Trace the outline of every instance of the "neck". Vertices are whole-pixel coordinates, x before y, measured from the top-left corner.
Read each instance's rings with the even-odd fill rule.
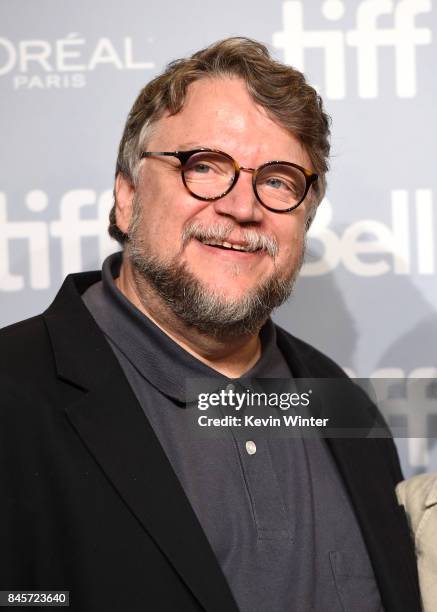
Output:
[[[117,287],[134,306],[150,319],[165,333],[184,349],[202,362],[229,378],[235,378],[239,377],[252,368],[261,356],[261,345],[259,334],[234,338],[218,338],[201,333],[191,326],[186,325],[180,318],[175,316],[170,309],[145,281],[136,279],[132,267],[127,258],[123,258],[119,276],[115,281]]]

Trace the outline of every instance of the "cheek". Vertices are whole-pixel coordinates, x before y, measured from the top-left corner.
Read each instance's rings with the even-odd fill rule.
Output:
[[[144,241],[165,256],[174,255],[181,248],[181,238],[185,225],[204,207],[204,203],[194,201],[191,197],[184,194],[175,195],[174,191],[166,191],[162,187],[156,190],[150,189],[142,199],[143,205],[143,215],[140,232]]]
[[[278,231],[277,235],[279,243],[279,257],[282,262],[298,258],[300,255],[304,245],[305,235],[305,228],[304,221],[299,219],[299,223],[291,223],[286,227],[281,227]]]
[[[141,183],[139,191],[139,197],[142,208],[142,215],[141,232],[144,238],[152,241],[162,233],[165,236],[168,230],[168,225],[171,221],[173,216],[170,208],[171,202],[169,195],[165,187],[165,183],[161,178],[159,174],[153,174],[144,169]]]
[[[141,233],[146,243],[153,246],[155,250],[159,250],[163,254],[167,254],[175,247],[180,235],[180,231],[178,231],[178,219],[174,217],[165,205],[165,203],[161,201],[158,205],[152,204],[144,209]]]

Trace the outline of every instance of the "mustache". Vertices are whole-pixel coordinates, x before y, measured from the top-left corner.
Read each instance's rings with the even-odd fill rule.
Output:
[[[213,240],[222,241],[226,241],[230,236],[232,232],[236,229],[234,225],[230,224],[216,224],[205,227],[202,223],[197,222],[193,222],[184,227],[182,235],[182,248],[184,248],[189,241],[194,238],[203,241]],[[273,258],[277,256],[279,249],[278,242],[274,237],[262,234],[254,230],[245,229],[239,230],[238,237],[233,235],[233,238],[243,242],[251,249],[255,250],[259,249],[264,250]]]

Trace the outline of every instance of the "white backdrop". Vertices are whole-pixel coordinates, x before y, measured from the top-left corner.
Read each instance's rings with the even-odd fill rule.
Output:
[[[437,23],[432,0],[315,0],[307,3],[302,0],[246,0],[209,3],[198,0],[152,2],[141,0],[108,1],[0,0],[0,83],[2,111],[0,115],[0,326],[39,313],[49,304],[66,273],[99,267],[103,258],[117,247],[106,235],[116,151],[126,115],[139,89],[171,60],[189,54],[217,39],[233,35],[250,36],[266,43],[277,58],[302,69],[324,98],[333,120],[332,159],[328,193],[310,233],[306,263],[292,299],[274,316],[286,329],[319,347],[355,376],[414,377],[437,378],[437,214],[434,209],[437,178],[435,147],[437,95],[435,72]],[[406,475],[437,467],[436,440],[398,440]]]

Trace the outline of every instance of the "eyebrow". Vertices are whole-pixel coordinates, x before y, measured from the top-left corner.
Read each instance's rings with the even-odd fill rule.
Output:
[[[176,151],[185,150],[200,148],[221,149],[218,146],[201,144],[198,142],[185,142],[182,144],[178,144],[176,147]]]

